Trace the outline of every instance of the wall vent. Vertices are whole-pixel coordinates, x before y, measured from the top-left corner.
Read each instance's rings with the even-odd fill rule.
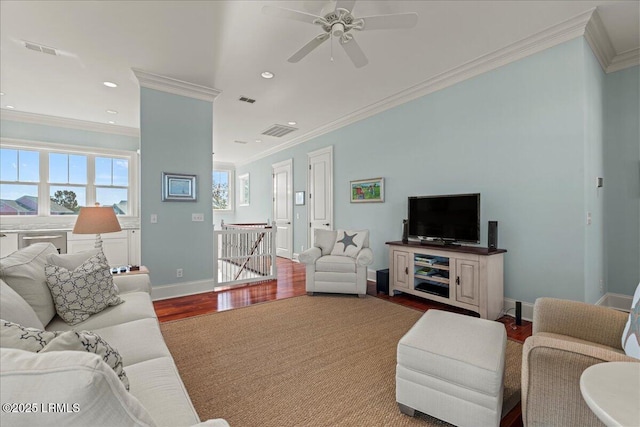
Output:
[[[277,124],[275,124],[262,132],[262,135],[277,137],[281,137],[299,129],[293,127]]]
[[[257,100],[253,99],[243,96],[242,95],[239,99],[239,101],[246,102],[252,104],[256,102],[256,101]]]
[[[56,56],[58,55],[57,51],[55,48],[49,47],[35,43],[26,41],[23,41],[26,48],[35,51],[51,55]]]

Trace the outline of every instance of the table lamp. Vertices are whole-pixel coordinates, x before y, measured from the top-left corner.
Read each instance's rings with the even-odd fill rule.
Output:
[[[112,207],[100,207],[97,202],[95,207],[82,207],[80,211],[73,230],[73,234],[96,234],[95,248],[102,248],[102,244],[101,233],[108,233],[121,231],[120,225]]]

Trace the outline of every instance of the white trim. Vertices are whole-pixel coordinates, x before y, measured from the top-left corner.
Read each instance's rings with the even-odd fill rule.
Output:
[[[292,261],[297,263],[301,262],[299,260],[299,253],[294,252],[292,256]]]
[[[40,125],[59,127],[88,131],[126,136],[135,137],[140,137],[140,129],[117,125],[113,125],[87,121],[39,114],[4,109],[0,109],[0,119],[10,121],[14,121],[26,123],[32,123]]]
[[[607,67],[605,72],[609,73],[618,71],[635,66],[640,65],[640,48],[636,48],[619,54],[612,59],[611,63]]]
[[[132,70],[139,82],[140,86],[173,94],[206,101],[213,102],[221,92],[220,90],[199,85],[147,72],[133,67]]]
[[[607,71],[607,68],[616,54],[615,50],[611,42],[607,32],[602,22],[598,12],[595,10],[591,18],[587,23],[584,35],[592,50],[599,62],[603,70]]]
[[[605,293],[595,304],[595,305],[613,308],[619,310],[629,312],[633,301],[633,296],[621,294],[611,293]]]
[[[208,292],[213,292],[214,288],[214,283],[213,278],[211,279],[179,283],[159,286],[152,286],[151,293],[152,300],[155,301],[190,295],[198,294]]]
[[[375,282],[377,285],[377,270],[375,270],[369,269],[367,266],[367,280]]]

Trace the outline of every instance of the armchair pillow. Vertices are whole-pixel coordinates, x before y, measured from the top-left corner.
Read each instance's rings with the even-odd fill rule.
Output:
[[[26,328],[18,324],[2,320],[0,324],[0,348],[13,348],[38,353],[45,353],[55,351],[77,351],[94,353],[101,357],[115,372],[127,390],[129,390],[129,381],[123,368],[122,358],[117,350],[95,333],[87,331],[66,331],[62,332],[41,330],[33,328]]]
[[[44,329],[44,326],[33,309],[23,298],[1,279],[0,280],[0,314],[4,319],[29,327]]]
[[[103,252],[99,252],[90,257],[74,270],[69,270],[63,267],[50,264],[45,265],[46,283],[51,291],[57,312],[64,321],[71,325],[77,324],[89,318],[91,314],[95,314],[110,306],[118,305],[123,302],[114,285],[109,266]]]
[[[628,356],[640,359],[640,282],[635,291],[630,312],[622,337],[622,346]]]
[[[37,243],[14,252],[8,256],[0,259],[0,277],[33,308],[43,326],[48,324],[55,315],[56,311],[51,293],[46,283],[45,272],[46,257],[50,254],[57,253],[55,246],[50,243]]]
[[[336,240],[336,233],[334,230],[314,229],[314,246],[321,249],[321,256],[330,255],[334,247],[334,244]]]
[[[363,247],[364,243],[367,239],[368,235],[368,231],[361,231],[343,230],[339,229],[337,233],[336,239],[330,255],[346,256],[355,258]]]

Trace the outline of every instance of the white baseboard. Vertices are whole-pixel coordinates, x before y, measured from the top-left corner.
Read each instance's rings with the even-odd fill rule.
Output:
[[[299,253],[293,253],[292,261],[300,263],[299,262]]]
[[[173,284],[158,286],[152,286],[151,295],[153,301],[161,300],[184,296],[198,294],[213,291],[214,287],[213,278],[211,279],[196,281]]]
[[[595,305],[613,308],[616,309],[627,312],[631,311],[630,310],[633,298],[632,296],[620,294],[612,293],[605,293],[595,304]]]

